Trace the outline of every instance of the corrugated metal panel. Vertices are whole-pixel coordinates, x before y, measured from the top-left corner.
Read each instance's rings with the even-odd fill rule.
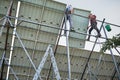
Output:
[[[53,26],[53,27],[58,28],[59,28],[59,27],[61,23],[61,21],[63,17],[63,11],[65,8],[65,4],[62,4],[54,1],[50,1],[48,0],[46,3],[46,5],[43,17],[42,23]],[[42,10],[42,6],[34,5],[36,4],[31,4],[32,2],[30,3],[22,2],[20,10],[20,15],[18,16],[29,20],[31,20],[37,22],[41,21],[40,17],[41,15]],[[84,41],[75,39],[70,39],[70,47],[75,47],[79,48],[84,47]],[[41,30],[54,33],[58,33],[58,29],[54,29],[49,27],[42,26],[41,29]],[[34,24],[24,22],[20,25],[23,26],[24,26],[32,28],[38,29],[39,26]],[[82,38],[82,39],[86,37],[85,36],[80,34],[74,33],[73,34],[71,31],[70,36],[74,38],[78,38],[78,36]],[[75,14],[78,14],[77,11],[80,12],[82,12],[82,14],[85,13],[85,12],[81,10],[81,11],[77,9],[75,9]],[[76,25],[76,22],[79,23],[79,22],[75,21],[74,20],[73,18],[73,22],[75,22]],[[73,15],[73,17],[75,16],[77,15]],[[55,4],[53,5],[50,4]],[[87,14],[87,11],[86,12]],[[77,17],[78,19],[78,16]]]
[[[2,48],[6,47],[5,46],[6,34],[4,32],[0,38],[0,44],[1,46],[0,47]],[[12,36],[10,35],[9,34],[8,41],[8,49],[9,49],[11,44],[11,40]]]
[[[45,9],[43,10],[43,6],[36,5],[31,3],[22,2],[20,10],[20,17],[21,17],[37,22],[41,22],[47,25],[49,25],[56,28],[59,28],[61,23],[62,17],[63,19],[64,12],[59,10],[59,7],[59,6],[63,7],[61,8],[60,9],[65,9],[65,5],[63,4],[58,3],[53,1],[50,1],[48,0],[46,3]],[[49,28],[49,27],[42,26],[41,29],[41,30],[54,33],[58,33],[58,29]],[[25,26],[37,29],[38,27],[39,26],[29,23],[22,23],[21,26]],[[50,4],[54,4],[54,6],[50,5]],[[43,15],[42,12],[42,10],[43,11]],[[54,10],[53,8],[54,7]]]
[[[26,40],[23,39],[22,41],[25,47],[31,49],[33,49],[35,44],[35,42]],[[45,43],[37,42],[36,49],[37,50],[41,50],[45,51],[49,43]],[[22,47],[19,41],[16,39],[15,42],[15,46],[18,47]]]
[[[75,31],[78,32],[86,33],[87,31],[87,27],[89,22],[88,18],[84,18],[89,16],[88,15],[90,14],[90,11],[83,10],[81,9],[76,9],[75,7],[73,17],[72,16],[73,21],[73,27],[75,27]],[[71,32],[71,37],[74,37],[80,39],[85,39],[86,36],[84,34],[83,36],[79,34],[77,34],[77,33],[73,35]],[[83,16],[85,17],[80,17]],[[80,15],[80,16],[79,17],[79,15]]]
[[[90,14],[90,11],[80,9],[74,8],[74,14],[72,16],[73,26],[76,32],[85,33],[87,33],[87,27],[89,22],[88,18],[84,18],[89,16],[88,15]],[[74,32],[70,32],[70,39],[69,37],[70,42],[70,46],[73,47],[79,48],[83,48],[85,43],[86,35],[80,34]],[[74,42],[74,46],[73,44]],[[82,17],[83,16],[85,17]]]
[[[48,4],[45,6],[47,7],[51,7],[49,8],[57,9],[63,11],[64,11],[64,5],[66,4],[61,3],[51,0],[22,0],[20,1],[27,2],[37,5],[42,6],[43,6],[44,3]]]
[[[28,58],[27,57],[27,56],[24,51],[23,49],[15,48],[14,52],[12,53],[14,54],[12,60],[12,64],[18,66],[25,66],[23,67],[27,66],[30,66],[30,62]]]
[[[0,14],[6,15],[8,9],[10,4],[10,0],[0,0],[0,11],[1,9]],[[17,6],[16,8],[17,4],[17,3],[18,2],[14,1],[14,4],[12,8],[12,14],[10,15],[15,16]]]
[[[85,41],[80,39],[72,38],[70,36],[69,41],[69,46],[75,48],[83,48],[85,44]]]
[[[57,10],[64,11],[65,9],[66,4],[57,2],[55,1],[47,0],[46,7],[52,8]]]
[[[64,14],[64,10],[66,6],[65,4],[61,4],[53,1],[48,0],[46,4],[46,7],[44,12],[43,19],[44,22],[42,23],[49,25],[53,26],[51,27],[59,28],[61,24],[61,22],[63,18]],[[55,29],[47,27],[41,27],[41,30],[50,32],[54,33],[58,33],[58,29]]]
[[[22,1],[32,3],[39,5],[43,5],[43,4],[45,0],[20,0]]]
[[[4,14],[5,15],[9,6],[10,1],[2,0],[0,2],[0,10],[3,10],[1,11],[0,12],[0,14]]]
[[[33,4],[22,2],[20,8],[20,10],[19,17],[29,20],[31,20],[37,22],[41,21],[40,16],[42,11],[42,7],[41,6],[37,6]],[[25,26],[31,28],[38,29],[39,26],[37,25],[25,22],[24,22],[19,25],[21,26]]]

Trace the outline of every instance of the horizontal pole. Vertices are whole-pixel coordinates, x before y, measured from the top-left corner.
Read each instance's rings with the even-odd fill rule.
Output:
[[[17,20],[24,21],[25,22],[34,24],[43,26],[52,28],[60,30],[61,28],[57,28],[54,26],[55,27],[48,25],[44,24],[30,20],[25,19],[16,17],[10,16],[6,16],[6,17],[14,19],[19,19]],[[96,37],[96,35],[86,34],[88,33],[76,32],[72,32],[75,33],[85,35],[89,35],[95,37]],[[107,39],[104,37],[100,37],[98,38]],[[71,30],[67,30],[65,31],[69,31]],[[65,30],[65,29],[61,29],[63,30]]]

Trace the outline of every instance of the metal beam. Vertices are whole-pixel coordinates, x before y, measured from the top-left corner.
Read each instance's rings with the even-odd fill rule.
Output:
[[[21,18],[10,16],[6,16],[6,17],[14,19],[17,19],[21,21],[33,24],[40,25],[42,26],[51,28],[60,30],[61,28],[59,28],[48,25],[37,22],[34,21]],[[97,36],[95,35],[93,35],[80,32],[73,32],[75,33],[85,35],[89,35],[95,37]],[[99,37],[102,39],[107,39],[104,37]],[[69,31],[71,30],[67,30],[65,31]],[[61,29],[63,30],[65,30],[65,29]]]
[[[4,60],[5,54],[5,50],[2,54],[2,57],[0,63],[0,70],[1,68]]]
[[[120,80],[120,72],[118,68],[116,60],[114,56],[111,48],[109,50],[111,54],[114,64],[115,67],[117,72],[118,78],[118,80]],[[105,33],[106,40],[108,40],[108,36],[107,35],[104,27],[103,26],[104,35]]]
[[[66,35],[66,53],[67,53],[67,62],[68,62],[68,80],[71,80],[71,64],[70,64],[70,51],[69,51],[69,31],[67,29],[68,29],[66,22],[67,22],[67,18],[65,14],[65,22],[64,23],[65,23],[65,35]],[[69,29],[70,30],[70,28]],[[70,25],[69,26],[70,26]],[[67,31],[66,31],[67,30]]]
[[[48,46],[44,55],[42,58],[42,61],[40,63],[37,70],[33,78],[33,80],[37,80],[38,79],[38,75],[40,75],[40,73],[43,68],[44,65],[49,53],[49,49],[51,45]],[[38,75],[37,75],[38,74]]]
[[[113,75],[111,78],[111,80],[114,80],[114,78],[117,72],[115,68],[114,70]],[[118,63],[118,68],[120,65],[120,63]]]
[[[12,68],[9,64],[9,61],[8,63],[6,59],[5,62],[9,67],[14,75],[14,78],[15,76],[16,80],[19,80],[16,74]],[[7,78],[7,80],[8,80],[8,79]]]
[[[19,41],[22,46],[22,47],[24,50],[26,54],[32,65],[35,71],[37,72],[37,70],[29,54],[21,40],[16,31],[15,33]],[[41,80],[43,80],[40,78],[42,77],[38,75],[40,79]]]
[[[13,31],[12,40],[11,44],[10,53],[8,65],[10,65],[11,63],[12,56],[13,52],[13,48],[15,39],[15,33],[18,20],[16,19],[15,18],[15,23]],[[18,1],[17,9],[16,16],[17,18],[18,16],[20,7],[20,3],[22,2]],[[9,76],[10,66],[8,66],[7,71],[7,73],[6,80],[8,80]]]
[[[6,56],[6,54],[8,42],[9,30],[10,26],[8,25],[11,23],[8,23],[8,19],[6,18],[5,17],[2,28],[1,27],[0,37],[2,34],[2,32],[5,25],[6,25],[7,28],[6,37],[4,50],[5,52],[3,60],[2,66],[1,70],[2,68],[1,73],[1,78],[0,79],[2,80],[3,78],[4,66],[5,60],[4,59]],[[11,0],[8,10],[6,16],[11,16],[13,3],[13,0]]]
[[[62,33],[63,25],[65,24],[63,24],[65,20],[64,16],[63,18],[60,26],[61,29],[59,31],[58,36],[56,40],[56,43],[54,49],[54,55],[56,55],[57,50],[59,41]],[[51,70],[48,71],[47,80],[49,80],[50,72],[51,72],[52,64],[50,64],[50,68],[49,69]]]
[[[50,53],[51,62],[53,66],[53,71],[54,69],[55,75],[57,80],[61,80],[60,75],[58,70],[56,61],[55,60],[54,54],[52,48],[51,44],[50,46],[49,44],[44,55],[41,62],[40,63],[38,67],[37,71],[34,76],[33,79],[33,80],[37,80],[38,79],[38,75],[40,75],[40,73],[43,68],[47,58]]]

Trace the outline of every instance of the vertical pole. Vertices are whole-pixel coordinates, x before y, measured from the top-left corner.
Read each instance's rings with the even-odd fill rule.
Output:
[[[7,30],[6,37],[4,50],[5,51],[4,60],[3,58],[2,68],[0,69],[2,69],[1,73],[1,77],[0,80],[3,80],[3,76],[4,68],[5,59],[7,48],[8,39],[9,33],[9,24],[7,18],[5,18],[4,23],[2,24],[4,24],[1,29],[1,33],[2,35],[2,30],[6,24]],[[10,5],[7,12],[6,16],[10,16],[12,11],[13,0],[11,0]]]
[[[40,75],[41,71],[43,68],[47,58],[50,51],[49,51],[51,46],[50,44],[47,48],[45,53],[44,56],[43,56],[41,61],[35,74],[33,78],[33,80],[37,80],[38,79],[38,75]]]
[[[8,65],[9,65],[7,71],[7,73],[6,80],[8,80],[9,76],[10,66],[12,57],[13,51],[13,49],[15,37],[16,28],[18,20],[16,19],[15,18],[15,23],[13,33],[11,45],[10,52],[9,60]],[[20,3],[22,2],[18,1],[17,9],[16,16],[17,18],[18,16],[20,7]]]
[[[11,67],[12,66],[8,65],[8,63],[5,59],[6,64],[10,67],[11,70],[14,75],[14,77],[17,79],[15,80],[19,80],[14,71]]]
[[[59,72],[55,58],[52,47],[50,47],[50,56],[53,68],[55,75],[55,76],[57,80],[61,80]]]
[[[114,78],[117,71],[116,70],[115,68],[114,71],[112,78],[110,79],[113,80],[113,78]],[[115,46],[115,50],[120,54],[120,53],[116,47]],[[119,70],[120,70],[119,65],[120,67],[120,63],[117,64]]]
[[[118,79],[120,80],[120,74],[119,70],[117,66],[116,60],[114,56],[111,48],[110,47],[110,51],[114,64],[115,67],[118,75]],[[103,29],[106,39],[108,40],[108,36],[107,36],[104,26]]]
[[[60,30],[58,34],[58,35],[54,49],[54,55],[55,55],[57,51],[58,45],[60,38],[63,28],[64,23],[65,21],[65,17],[63,17],[62,22],[60,26]],[[47,80],[49,79],[50,74],[52,66],[52,62],[50,65],[50,69],[49,67],[50,70],[48,71],[48,75],[46,79]]]
[[[9,23],[7,21],[6,27],[7,25],[7,30],[5,43],[5,49],[4,47],[5,53],[2,65],[1,78],[2,80],[3,78],[3,74],[4,68],[5,58],[7,50],[8,42],[9,30]]]
[[[66,20],[66,15],[65,17],[65,29],[66,33],[65,32],[66,36],[66,49],[67,53],[68,65],[68,80],[71,80],[71,69],[70,62],[70,58],[69,45],[69,39],[68,41],[69,37],[68,39],[69,34],[69,30],[66,30],[67,29]]]
[[[20,43],[26,54],[32,65],[35,71],[37,72],[36,66],[34,64],[29,54],[24,45],[17,32],[15,32],[16,35]],[[38,75],[40,79],[41,80],[42,80],[41,76],[39,75]]]
[[[114,71],[112,78],[111,76],[111,80],[114,80],[115,75],[117,71],[116,70],[115,68]],[[118,63],[118,68],[120,65],[120,63]]]

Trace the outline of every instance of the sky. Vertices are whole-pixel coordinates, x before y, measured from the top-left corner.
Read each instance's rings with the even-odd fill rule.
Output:
[[[105,19],[105,21],[113,24],[120,25],[120,19],[119,21],[120,17],[120,8],[119,10],[120,6],[120,0],[54,0],[57,1],[67,4],[71,4],[73,7],[74,8],[78,8],[87,10],[91,11],[91,13],[95,14],[97,17],[97,19],[102,21],[104,17]],[[120,27],[111,26],[112,30],[111,32],[107,32],[108,39],[109,38],[111,38],[117,34],[120,33]],[[89,50],[93,50],[92,49],[91,45],[93,45],[93,43],[86,41],[85,45],[85,49]],[[95,51],[99,51],[102,45],[99,44],[98,46],[97,44],[94,50]],[[103,31],[101,31],[102,37],[105,37]],[[91,41],[95,41],[95,38],[93,37],[91,37]],[[94,34],[92,35],[97,34],[95,30],[91,33]],[[99,39],[98,41],[103,42],[104,40]],[[118,53],[113,50],[114,54],[116,54]],[[100,26],[100,22],[98,25],[98,29]],[[119,47],[118,50],[120,51]],[[109,51],[106,52],[109,53]]]

